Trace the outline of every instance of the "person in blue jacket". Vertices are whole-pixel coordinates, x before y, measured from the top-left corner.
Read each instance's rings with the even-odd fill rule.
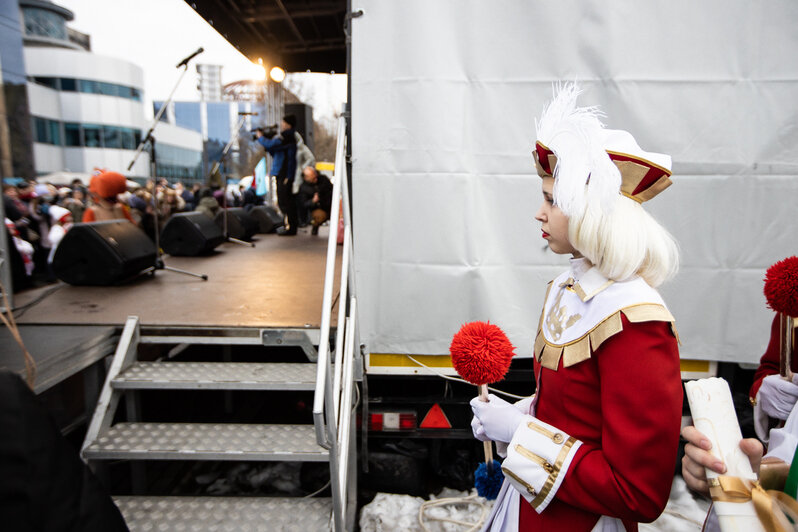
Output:
[[[284,116],[281,122],[280,133],[271,138],[266,138],[261,130],[256,130],[256,136],[258,141],[272,157],[271,175],[276,176],[278,206],[288,220],[284,229],[278,230],[278,234],[286,236],[296,235],[299,223],[297,210],[292,188],[296,167],[296,144],[295,133],[296,119],[294,115],[289,114]]]

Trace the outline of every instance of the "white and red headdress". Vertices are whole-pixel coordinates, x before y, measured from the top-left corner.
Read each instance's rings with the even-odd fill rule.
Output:
[[[555,87],[554,99],[545,107],[540,120],[536,121],[537,141],[533,153],[539,177],[555,177],[553,193],[555,203],[570,218],[581,214],[587,204],[600,205],[602,209],[611,210],[620,194],[641,203],[654,197],[671,184],[671,158],[667,155],[643,151],[627,131],[605,129],[599,118],[604,115],[595,107],[576,107],[576,100],[581,91],[573,82]]]

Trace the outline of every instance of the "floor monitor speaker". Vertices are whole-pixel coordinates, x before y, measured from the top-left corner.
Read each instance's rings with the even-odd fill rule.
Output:
[[[208,216],[201,212],[187,212],[174,214],[170,217],[160,235],[160,243],[163,251],[173,256],[193,256],[211,253],[216,247],[225,241],[222,229]]]
[[[249,214],[259,225],[258,233],[274,233],[280,227],[284,226],[283,216],[273,207],[268,205],[254,206],[249,212]]]
[[[146,268],[154,266],[156,262],[156,249],[154,244],[144,232],[129,221],[113,220],[107,221],[74,224],[67,232],[56,249],[52,265],[54,274],[64,282],[74,285],[95,285],[104,286],[120,283],[133,277]]]
[[[226,209],[228,214],[227,219],[228,236],[243,241],[250,241],[252,237],[258,230],[258,224],[243,208],[238,207]],[[220,228],[224,228],[224,209],[220,209],[215,218],[215,222]]]

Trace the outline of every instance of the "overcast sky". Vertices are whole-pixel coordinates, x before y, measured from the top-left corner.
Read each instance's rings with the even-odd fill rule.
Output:
[[[201,46],[205,51],[193,59],[175,94],[175,100],[198,101],[196,63],[223,65],[222,80],[224,84],[234,81],[257,78],[262,71],[221,36],[183,0],[52,0],[74,13],[75,19],[67,25],[90,36],[93,53],[125,59],[143,67],[146,101],[166,99],[177,81],[182,70],[174,66]],[[305,103],[314,106],[314,118],[329,118],[339,111],[346,96],[346,84],[344,75],[316,74],[292,74],[288,81]],[[151,113],[151,104],[146,109]]]

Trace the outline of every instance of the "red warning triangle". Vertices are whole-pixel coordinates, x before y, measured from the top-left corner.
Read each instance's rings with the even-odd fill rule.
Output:
[[[436,402],[430,409],[424,418],[419,428],[452,428],[451,424],[440,406]]]

